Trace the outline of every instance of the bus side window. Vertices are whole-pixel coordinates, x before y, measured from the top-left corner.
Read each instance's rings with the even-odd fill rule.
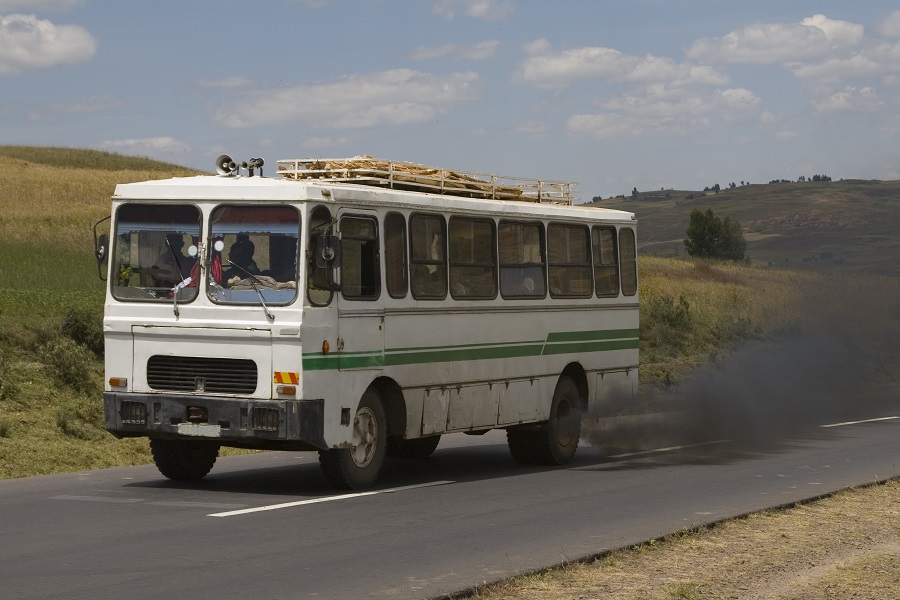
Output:
[[[309,229],[307,259],[307,295],[311,304],[317,306],[327,306],[331,301],[333,292],[329,279],[328,269],[316,267],[315,255],[318,238],[329,231],[332,223],[331,213],[325,206],[319,206],[312,210],[308,223]]]
[[[455,299],[493,299],[497,294],[495,243],[495,226],[493,220],[452,217],[449,226],[449,256],[450,294]]]
[[[548,226],[549,268],[550,294],[555,297],[590,297],[593,291],[590,236],[588,228],[584,226],[553,224]]]
[[[413,297],[417,299],[439,300],[445,298],[447,294],[446,228],[444,220],[441,216],[423,215],[413,215],[410,220],[411,242],[411,288]]]
[[[595,290],[596,296],[617,296],[619,292],[619,278],[615,227],[593,227],[592,232]]]
[[[631,296],[636,295],[638,288],[637,280],[636,247],[635,234],[633,229],[627,228],[622,228],[619,233],[619,254],[621,265],[622,291],[624,295]]]
[[[377,221],[371,218],[353,217],[341,217],[341,292],[344,298],[358,300],[374,300],[380,296],[380,276],[377,231]]]
[[[384,222],[386,281],[388,294],[393,298],[405,298],[408,291],[408,269],[407,258],[406,225],[405,217],[399,213],[388,213]]]
[[[546,286],[545,249],[542,223],[518,223],[501,221],[499,227],[500,293],[505,298],[544,298],[546,294]]]

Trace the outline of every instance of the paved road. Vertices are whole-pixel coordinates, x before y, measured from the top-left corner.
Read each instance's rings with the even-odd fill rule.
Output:
[[[480,437],[447,436],[433,457],[423,461],[391,460],[373,494],[342,494],[327,487],[312,453],[270,453],[221,459],[202,484],[177,484],[163,479],[152,466],[114,469],[0,482],[0,597],[5,599],[220,598],[430,598],[515,574],[651,539],[679,529],[900,475],[900,418],[816,428],[776,445],[752,449],[725,442],[642,454],[623,448],[613,459],[587,446],[568,468],[522,468],[511,462],[502,431]]]

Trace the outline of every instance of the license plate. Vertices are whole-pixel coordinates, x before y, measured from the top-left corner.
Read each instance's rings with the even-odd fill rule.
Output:
[[[183,423],[178,423],[178,433],[182,435],[198,437],[221,437],[221,426],[217,425],[207,424]]]

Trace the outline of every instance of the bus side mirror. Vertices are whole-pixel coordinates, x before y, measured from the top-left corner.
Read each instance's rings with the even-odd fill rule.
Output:
[[[315,255],[315,264],[317,268],[336,268],[340,267],[341,261],[341,249],[340,240],[337,236],[331,235],[322,235],[317,239]]]
[[[103,266],[107,264],[108,260],[108,244],[109,242],[107,234],[101,234],[96,242],[95,255],[99,266]]]

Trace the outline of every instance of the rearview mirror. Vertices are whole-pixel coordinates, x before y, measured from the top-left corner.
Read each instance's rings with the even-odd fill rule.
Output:
[[[101,280],[106,281],[104,266],[108,264],[109,252],[109,235],[104,233],[98,235],[98,225],[111,218],[108,216],[94,224],[95,254],[98,266],[98,274]]]
[[[315,255],[315,264],[317,268],[336,268],[340,267],[341,261],[341,249],[340,240],[337,236],[325,234],[321,236],[317,239]]]

